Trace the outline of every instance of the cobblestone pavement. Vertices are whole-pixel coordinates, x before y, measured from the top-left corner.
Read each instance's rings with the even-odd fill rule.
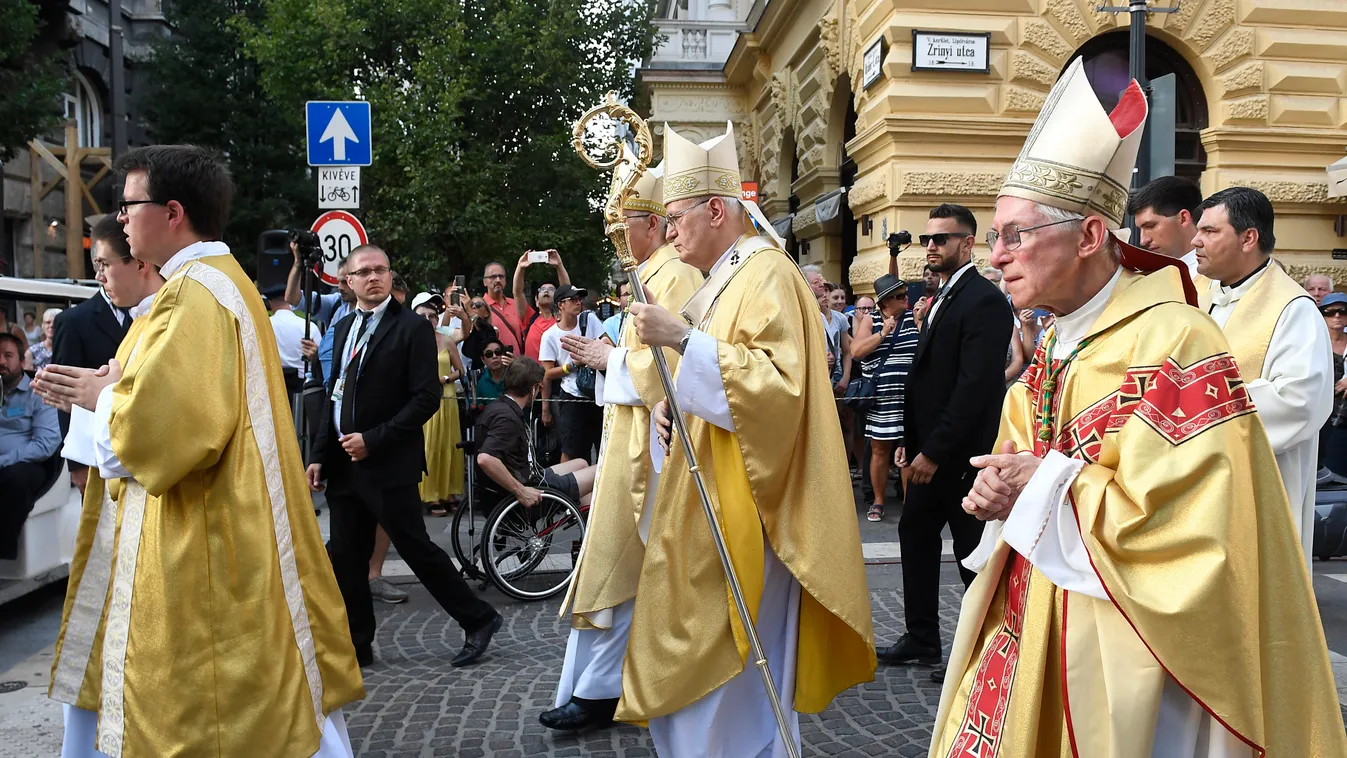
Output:
[[[541,755],[604,758],[638,758],[655,754],[645,730],[626,725],[578,734],[554,734],[538,723],[537,714],[551,707],[568,631],[557,617],[557,602],[501,606],[506,623],[482,663],[467,669],[453,669],[447,662],[462,644],[460,629],[428,601],[423,608],[395,607],[380,611],[375,666],[365,670],[366,699],[346,712],[354,752],[363,758],[417,758],[427,756],[518,758]],[[806,756],[924,756],[939,698],[939,686],[926,679],[931,669],[881,666],[874,681],[845,691],[823,714],[801,716],[802,739]],[[897,589],[879,589],[872,592],[875,628],[882,645],[893,641],[901,628],[902,602]],[[957,615],[958,588],[946,586],[941,591],[942,621],[948,644]],[[414,596],[412,606],[424,605]],[[412,592],[425,594],[418,585]]]

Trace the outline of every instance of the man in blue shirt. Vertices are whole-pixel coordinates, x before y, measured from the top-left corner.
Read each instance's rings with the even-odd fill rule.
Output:
[[[19,338],[4,331],[0,336],[0,388],[3,392],[0,414],[0,497],[0,559],[13,561],[17,556],[19,535],[46,479],[45,463],[56,453],[61,441],[56,409],[44,404],[29,386],[29,380],[22,370],[23,344]]]
[[[629,282],[623,280],[618,286],[619,310],[603,322],[604,330],[604,335],[614,347],[620,346],[621,331],[625,323],[631,292],[631,286]]]
[[[311,359],[316,353],[322,366],[324,384],[330,388],[334,330],[330,328],[351,312],[356,298],[345,279],[346,261],[344,259],[338,270],[338,292],[315,296],[316,306],[305,309],[311,311],[313,321],[319,324],[324,332],[318,343],[306,339],[301,342],[304,358]],[[288,278],[285,294],[285,301],[298,308],[304,297],[302,260],[297,246],[293,241],[290,245],[295,260]]]

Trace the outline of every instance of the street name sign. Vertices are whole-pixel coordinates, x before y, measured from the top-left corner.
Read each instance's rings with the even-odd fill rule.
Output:
[[[967,33],[936,31],[913,30],[912,71],[957,71],[983,73],[990,73],[988,56],[990,33]]]
[[[361,245],[368,244],[368,236],[362,224],[353,214],[340,210],[333,210],[322,214],[312,225],[311,230],[318,235],[323,256],[320,279],[331,286],[338,283],[337,271],[341,264],[350,254],[353,249]]]
[[[312,166],[368,166],[372,163],[370,103],[361,101],[308,101],[305,106],[308,155],[308,164]]]
[[[319,209],[358,209],[360,205],[360,167],[324,167],[317,168],[319,180]]]

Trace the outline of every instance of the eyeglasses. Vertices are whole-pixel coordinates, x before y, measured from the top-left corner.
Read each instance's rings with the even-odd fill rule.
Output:
[[[120,200],[118,203],[119,215],[126,215],[129,207],[146,204],[151,204],[164,205],[165,203],[154,200]]]
[[[101,274],[108,270],[113,265],[113,261],[107,261],[99,259],[92,259],[92,266],[96,274]],[[120,259],[117,262],[124,264],[128,263],[134,258],[128,257]]]
[[[709,202],[713,198],[709,197],[683,210],[676,213],[670,213],[667,217],[668,225],[675,228],[685,216],[697,208]]]
[[[988,247],[994,249],[998,240],[1002,241],[1005,251],[1016,250],[1022,242],[1021,238],[1022,234],[1066,223],[1079,222],[1086,220],[1082,217],[1057,221],[1038,225],[1021,229],[1013,224],[1004,225],[1001,231],[989,230],[986,235]]]
[[[481,301],[475,301],[471,303],[471,307],[475,309],[482,309],[486,308],[486,304]]]
[[[1328,317],[1343,316],[1347,316],[1347,309],[1332,308],[1327,310],[1321,311],[1323,315]]]
[[[872,312],[875,308],[872,306],[858,306],[853,309],[857,312]]]
[[[484,276],[484,279],[489,280],[494,280],[499,279],[503,280],[505,278],[505,274],[501,274],[489,275]]]
[[[504,351],[485,350],[481,353],[483,358],[492,358],[504,355]]]
[[[361,279],[365,279],[376,276],[383,276],[391,273],[391,268],[386,266],[380,266],[371,268],[364,268],[348,272],[348,276]]]
[[[949,233],[923,234],[918,237],[921,247],[927,247],[932,240],[937,246],[942,247],[947,243],[950,238],[956,238],[960,239],[973,236],[971,233],[954,232],[956,233]]]

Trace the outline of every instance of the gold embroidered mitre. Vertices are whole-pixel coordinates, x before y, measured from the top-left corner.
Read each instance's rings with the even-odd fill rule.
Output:
[[[645,169],[632,188],[623,205],[624,210],[651,213],[665,218],[667,214],[663,196],[663,162],[658,166]]]
[[[741,198],[742,189],[732,123],[727,124],[727,133],[697,145],[681,136],[666,124],[664,128],[665,138],[664,146],[665,152],[663,192],[665,205],[681,199],[714,195]]]
[[[1084,215],[1097,214],[1108,220],[1114,229],[1121,225],[1148,107],[1137,81],[1130,84],[1111,113],[1104,110],[1086,77],[1081,59],[1077,58],[1053,87],[1019,155],[998,194],[1014,196]]]

